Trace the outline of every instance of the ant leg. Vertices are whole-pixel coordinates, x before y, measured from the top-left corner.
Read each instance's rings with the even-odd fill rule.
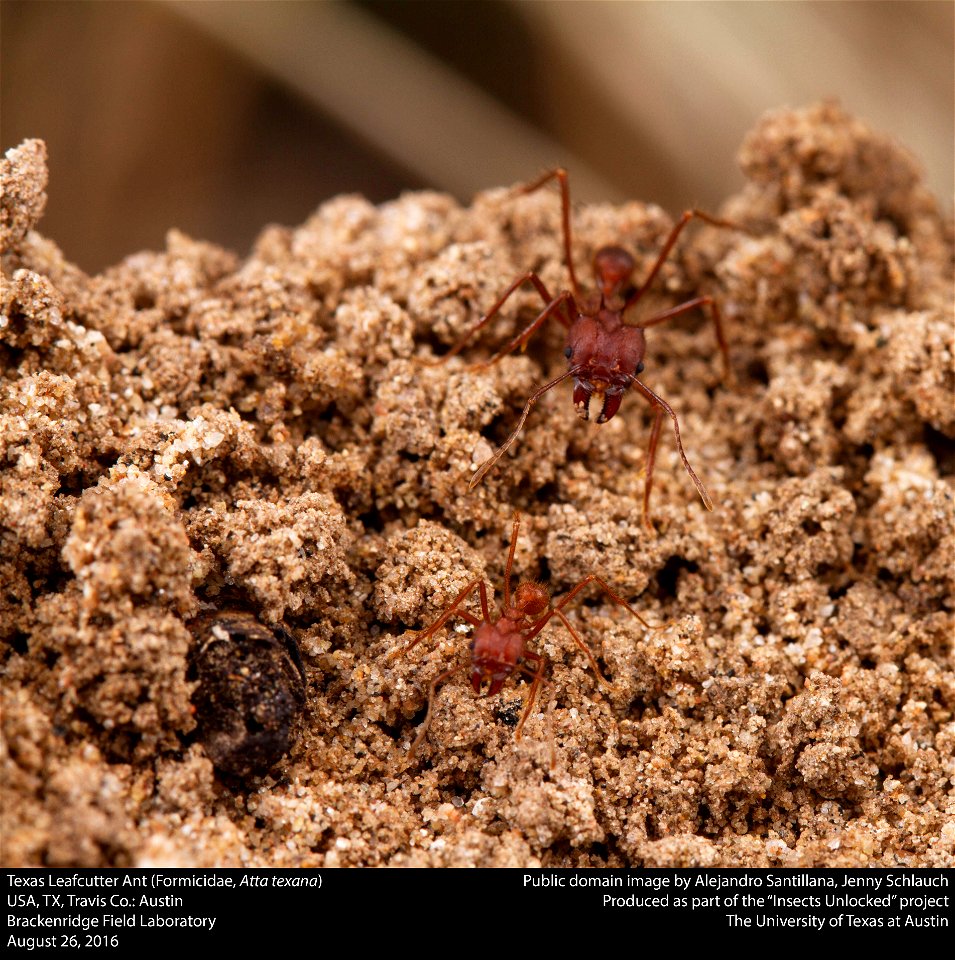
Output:
[[[625,601],[614,593],[604,582],[594,575],[590,575],[574,587],[570,594],[566,597],[554,608],[536,622],[531,632],[527,634],[525,640],[530,640],[537,636],[552,616],[557,616],[571,635],[575,643],[587,658],[599,681],[607,687],[612,689],[612,684],[602,673],[592,652],[562,611],[563,607],[585,586],[591,582],[598,582],[615,601],[624,606],[648,629],[654,629]],[[526,659],[531,654],[525,654]]]
[[[519,534],[521,519],[519,512],[515,512],[512,527],[512,532],[506,564],[505,568],[503,594],[504,592],[504,607],[509,609],[511,605],[510,596],[510,582],[517,541]]]
[[[536,670],[523,669],[532,679],[532,684],[521,719],[515,731],[515,739],[520,739],[522,729],[535,703],[539,687],[543,681],[543,673],[547,663],[547,657],[530,651],[525,651],[523,657],[524,661],[531,661],[537,663]]]
[[[561,601],[554,606],[555,613],[564,609],[585,588],[592,583],[596,583],[602,591],[617,604],[625,608],[647,629],[652,631],[661,629],[661,627],[655,627],[650,624],[626,601],[620,596],[601,578],[595,574],[590,574],[577,583]]]
[[[678,418],[669,404],[634,377],[630,385],[636,387],[650,403],[654,408],[661,408],[672,418],[677,447],[685,469],[696,487],[705,507],[709,510],[713,511],[713,504],[704,486],[692,468],[683,448],[679,430]],[[655,421],[655,429],[651,436],[651,448],[648,454],[648,463],[647,468],[648,480],[651,479],[652,473],[651,455],[655,455],[656,443],[658,436],[658,429]],[[648,491],[648,486],[645,486],[644,510],[647,511]],[[660,417],[659,409],[657,409],[657,417]]]
[[[612,686],[602,674],[590,650],[562,612],[562,608],[588,583],[597,578],[592,575],[574,587],[570,594],[561,601],[557,606],[552,608],[536,621],[525,637],[525,642],[532,640],[541,632],[553,616],[557,616],[568,630],[577,646],[582,650],[587,657],[593,670],[601,682],[608,686]],[[649,626],[625,601],[611,594],[619,602],[628,607],[631,611],[645,626]]]
[[[539,398],[545,393],[564,380],[574,375],[574,370],[569,370],[540,388],[527,400],[517,425],[513,432],[499,449],[479,467],[470,481],[468,487],[469,491],[473,489],[495,465],[512,445],[521,431],[530,411]]]
[[[447,353],[436,359],[428,361],[423,361],[426,366],[437,366],[461,352],[474,335],[487,325],[499,312],[508,299],[526,282],[531,282],[546,305],[551,305],[555,299],[549,292],[535,272],[528,272],[516,278],[487,313],[482,316]],[[565,326],[569,326],[571,321],[565,314],[558,317]]]
[[[479,586],[482,610],[485,621],[490,619],[485,581],[478,578],[469,583],[444,611],[432,625],[417,634],[411,642],[404,647],[395,649],[389,654],[388,659],[394,659],[401,654],[410,652],[418,643],[432,635],[443,626],[456,613],[474,626],[479,625],[482,621],[465,611],[458,611],[458,607],[464,602],[475,587]]]
[[[553,685],[548,681],[543,679],[543,672],[547,662],[547,657],[536,655],[532,656],[525,652],[525,659],[530,658],[542,661],[537,671],[532,671],[522,664],[518,664],[518,669],[534,680],[534,686],[541,685],[550,687]],[[547,719],[548,731],[548,739],[550,750],[550,769],[555,770],[557,765],[556,748],[554,733],[553,715],[554,700],[552,696],[548,705]],[[519,739],[521,729],[533,703],[533,699],[525,709],[522,719],[515,735],[515,739]],[[531,697],[536,698],[536,690],[532,689]]]
[[[534,286],[543,301],[547,304],[554,299],[536,273],[531,273],[528,279]],[[573,324],[574,318],[571,312],[567,307],[566,301],[562,311],[556,318],[568,328]],[[573,297],[567,297],[572,301]]]
[[[535,180],[519,189],[521,193],[528,194],[536,191],[552,179],[556,179],[560,186],[562,201],[562,224],[565,260],[575,299],[580,300],[580,290],[573,264],[572,253],[569,188],[567,171],[563,168],[555,168],[546,172]]]
[[[555,614],[571,635],[576,645],[583,651],[599,681],[608,688],[612,688],[611,682],[606,679],[600,670],[595,658],[592,652],[577,632],[565,615],[560,609],[555,609]]]
[[[649,509],[650,496],[652,488],[655,459],[664,412],[662,407],[655,406],[655,413],[648,448],[645,470],[645,479],[643,503],[643,524],[648,531],[655,534],[655,529],[650,518]]]
[[[585,655],[598,678],[605,686],[612,687],[611,683],[603,675],[590,649],[567,618],[563,611],[576,597],[584,589],[591,583],[596,583],[604,593],[638,620],[645,629],[655,631],[662,629],[666,624],[656,627],[650,624],[625,600],[620,596],[601,578],[594,574],[590,574],[575,585],[555,606],[536,622],[525,638],[525,642],[537,636],[552,616],[556,615],[571,635],[575,643]]]
[[[556,311],[558,307],[565,306],[568,301],[572,301],[572,296],[569,292],[565,291],[552,300],[530,325],[523,330],[518,336],[487,361],[483,361],[472,365],[471,369],[484,369],[490,366],[519,347],[523,350],[531,336],[553,315],[566,325],[566,318]]]
[[[719,219],[697,209],[692,209],[684,212],[672,229],[645,281],[626,301],[624,311],[640,300],[653,281],[669,255],[681,232],[693,218],[698,218],[712,225],[747,232],[745,228],[730,221]]]
[[[434,701],[437,687],[454,674],[465,668],[466,664],[454,668],[438,676],[431,684],[429,690],[428,706],[425,718],[413,743],[408,753],[408,760],[412,759],[427,733],[432,718]]]
[[[491,620],[488,604],[487,592],[485,582],[482,580],[479,587],[479,591],[483,622],[488,622]]]
[[[656,325],[697,307],[709,306],[714,324],[718,345],[722,355],[724,370],[724,379],[729,383],[733,384],[734,378],[730,362],[728,346],[722,323],[722,318],[717,304],[711,296],[702,296],[690,300],[655,315],[634,325],[642,329]]]

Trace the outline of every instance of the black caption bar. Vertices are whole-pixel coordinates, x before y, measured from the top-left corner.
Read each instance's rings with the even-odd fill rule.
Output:
[[[394,944],[397,935],[405,942],[415,928],[433,938],[441,927],[472,938],[479,930],[494,939],[516,915],[532,922],[534,943],[563,941],[566,923],[604,931],[678,932],[682,935],[734,938],[802,931],[820,937],[894,931],[917,941],[928,931],[951,928],[954,870],[503,870],[463,871],[164,869],[100,870],[2,869],[4,906],[3,947],[10,953],[94,950],[119,957],[144,948],[203,947],[271,951],[289,938],[328,935],[359,916],[361,946]]]

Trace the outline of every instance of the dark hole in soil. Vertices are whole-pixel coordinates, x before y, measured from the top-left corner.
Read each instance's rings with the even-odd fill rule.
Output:
[[[924,441],[935,461],[940,476],[949,476],[955,473],[955,440],[927,425],[924,428]]]
[[[523,702],[520,698],[501,705],[495,712],[496,719],[501,723],[511,728],[516,727],[523,709]]]
[[[658,591],[658,597],[663,600],[676,598],[678,581],[681,571],[686,571],[694,573],[700,569],[696,563],[674,555],[666,563],[656,576]]]

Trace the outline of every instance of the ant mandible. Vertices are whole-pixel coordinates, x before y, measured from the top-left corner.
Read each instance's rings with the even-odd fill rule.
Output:
[[[408,653],[422,641],[432,636],[456,614],[475,628],[469,647],[469,661],[442,673],[431,682],[426,716],[408,755],[410,760],[424,739],[430,726],[436,689],[456,673],[468,668],[474,693],[482,696],[482,690],[487,684],[486,697],[498,693],[508,678],[515,672],[525,673],[532,681],[525,708],[515,732],[515,739],[520,739],[522,729],[533,707],[547,662],[546,656],[527,649],[527,644],[539,634],[555,615],[567,629],[602,684],[609,688],[610,684],[602,674],[592,653],[563,612],[584,588],[593,582],[617,604],[624,607],[648,630],[658,629],[651,626],[601,578],[592,574],[579,581],[561,601],[551,607],[549,592],[537,582],[521,581],[512,597],[510,587],[515,551],[521,523],[521,516],[515,513],[504,575],[503,603],[497,617],[493,619],[489,608],[487,585],[482,578],[473,579],[447,607],[439,618],[404,647],[391,652],[389,659]],[[461,608],[476,586],[479,590],[482,620]]]
[[[556,178],[561,190],[564,257],[572,288],[553,297],[534,270],[519,276],[491,308],[439,362],[459,353],[471,338],[497,315],[505,303],[523,283],[531,282],[546,306],[520,334],[488,360],[474,365],[477,370],[488,367],[521,346],[550,318],[556,318],[567,330],[566,357],[569,363],[568,371],[537,389],[526,402],[517,425],[502,446],[477,469],[468,486],[473,489],[513,445],[531,410],[541,396],[568,378],[574,378],[573,402],[579,418],[589,420],[591,399],[596,398],[600,406],[595,420],[599,425],[608,421],[618,412],[624,392],[633,387],[649,402],[654,413],[646,461],[643,506],[643,524],[652,531],[649,508],[656,452],[664,413],[671,418],[679,455],[707,510],[714,506],[701,480],[693,470],[683,448],[677,415],[668,403],[637,378],[645,368],[646,342],[644,330],[696,308],[710,307],[727,381],[732,378],[728,349],[719,308],[711,296],[696,297],[634,324],[625,323],[624,314],[639,302],[653,282],[685,226],[695,217],[718,227],[743,228],[695,209],[684,212],[672,229],[644,282],[635,288],[629,283],[636,265],[632,256],[619,246],[605,246],[597,250],[592,264],[598,291],[583,297],[573,264],[572,253],[568,173],[557,167],[519,189],[519,193],[530,194]]]

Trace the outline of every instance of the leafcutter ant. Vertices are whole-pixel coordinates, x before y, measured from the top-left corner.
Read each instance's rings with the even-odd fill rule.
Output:
[[[594,255],[593,268],[597,289],[589,295],[583,295],[573,266],[568,179],[567,171],[557,167],[518,190],[528,195],[556,178],[561,190],[564,257],[571,287],[553,296],[533,270],[515,279],[493,306],[441,360],[459,353],[471,338],[497,315],[509,298],[525,283],[531,283],[546,306],[534,320],[490,359],[473,367],[486,368],[526,343],[552,317],[567,329],[566,354],[569,370],[537,389],[526,402],[515,429],[499,449],[477,469],[468,486],[473,489],[513,445],[534,405],[545,393],[571,377],[574,382],[573,401],[578,417],[589,420],[592,399],[597,401],[596,423],[606,423],[617,413],[624,393],[632,387],[648,401],[654,413],[646,460],[643,505],[643,524],[652,531],[649,508],[655,458],[664,414],[671,418],[679,455],[707,510],[713,510],[712,501],[685,454],[681,439],[678,417],[669,404],[637,378],[645,367],[646,345],[644,330],[697,308],[710,307],[727,380],[731,379],[729,354],[719,308],[711,296],[699,296],[639,321],[625,322],[625,314],[640,301],[655,279],[685,226],[695,217],[718,227],[743,229],[696,209],[685,211],[670,232],[648,275],[638,287],[630,282],[636,265],[632,256],[620,246],[603,246]]]
[[[509,677],[517,671],[524,674],[532,680],[524,711],[514,733],[517,740],[535,702],[547,662],[546,656],[527,649],[527,644],[539,635],[555,615],[567,629],[576,645],[584,654],[601,684],[608,687],[612,686],[602,674],[592,653],[564,613],[565,608],[591,583],[595,583],[613,601],[626,609],[647,629],[656,629],[649,624],[601,578],[592,574],[581,580],[555,606],[551,605],[549,592],[539,583],[521,580],[512,596],[510,583],[521,518],[515,513],[504,576],[503,603],[495,617],[490,612],[487,583],[481,577],[471,581],[447,607],[435,622],[415,636],[409,644],[392,652],[389,659],[408,653],[421,642],[432,636],[456,615],[475,628],[469,646],[469,660],[438,675],[430,684],[426,716],[408,755],[412,758],[426,735],[430,725],[437,688],[456,673],[467,669],[475,694],[489,696],[499,692]],[[476,617],[462,607],[476,587],[479,592],[482,618]]]

